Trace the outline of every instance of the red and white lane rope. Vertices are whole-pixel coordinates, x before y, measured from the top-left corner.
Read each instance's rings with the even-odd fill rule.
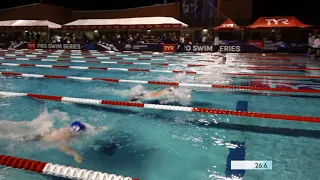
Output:
[[[50,163],[26,159],[3,155],[0,154],[0,165],[13,168],[22,169],[29,171],[32,171],[37,173],[50,175],[53,176],[67,178],[71,179],[88,180],[139,180],[138,178],[134,178],[119,176],[114,174],[102,173],[102,172],[76,168],[73,167]]]
[[[279,74],[262,74],[246,73],[224,73],[222,74],[227,75],[241,77],[280,77],[289,78],[306,79],[320,79],[320,76],[311,76],[295,75]]]
[[[65,58],[82,59],[84,58],[89,59],[102,59],[107,60],[105,59],[112,60],[133,60],[150,61],[165,61],[168,59],[162,58],[146,58],[126,57],[122,57],[98,56],[68,56],[64,55],[60,56],[52,55],[28,55],[23,54],[19,55],[9,55],[9,58],[8,55],[0,58],[7,59],[12,59],[12,57],[21,57],[38,58]],[[1,53],[0,55],[1,56]]]
[[[135,102],[129,102],[117,101],[94,99],[90,99],[70,97],[56,96],[40,94],[23,93],[11,92],[0,91],[0,95],[8,97],[17,97],[22,96],[39,99],[44,100],[65,102],[81,104],[96,105],[122,106],[125,107],[134,107],[159,110],[177,111],[184,112],[193,112],[211,114],[217,114],[233,116],[237,116],[258,118],[262,118],[280,120],[299,121],[303,122],[307,122],[320,123],[320,117],[298,116],[293,115],[277,114],[264,113],[254,112],[241,111],[227,110],[208,108],[187,107],[181,106],[161,105],[155,104],[151,104]]]
[[[49,68],[68,69],[73,69],[86,70],[90,69],[97,70],[119,71],[136,72],[149,72],[168,73],[177,73],[196,74],[204,74],[202,75],[209,74],[213,74],[212,72],[198,71],[194,71],[176,70],[156,70],[144,69],[140,69],[128,68],[130,69],[124,68],[118,68],[100,67],[96,67],[78,66],[64,66],[54,65],[36,64],[24,64],[6,63],[0,63],[1,66],[11,66],[30,67]]]
[[[298,64],[302,64],[304,65],[309,63],[304,61],[304,62],[299,61],[297,62],[258,62],[242,61],[231,61],[232,63],[243,64],[272,64],[273,66],[273,64],[277,65],[275,64],[279,65],[277,64],[282,65],[293,65]],[[316,62],[312,62],[312,63],[309,64],[320,64],[320,63]]]
[[[81,56],[77,58],[81,58],[84,56],[89,57],[102,56],[106,56],[133,57],[138,57],[161,58],[174,58],[183,57],[187,55],[173,55],[155,54],[139,54],[141,53],[133,54],[114,53],[98,53],[100,52],[94,53],[79,53],[75,52],[71,53],[61,52],[39,52],[41,51],[35,52],[13,52],[7,51],[9,52],[0,52],[0,55],[3,56],[14,56],[33,55],[47,55],[45,56],[51,55],[70,56]]]
[[[269,66],[238,66],[238,68],[254,70],[277,70],[294,71],[301,71],[303,70],[316,71],[320,70],[320,68],[297,68],[285,67]],[[235,66],[228,66],[231,68],[235,68]]]
[[[17,52],[21,51],[19,52],[82,52],[99,53],[115,53],[120,52],[118,53],[136,54],[172,54],[172,52],[168,52],[164,53],[149,51],[118,51],[98,50],[70,50],[52,49],[13,49],[7,48],[9,49],[4,48],[0,48],[0,52],[5,52],[10,51]]]
[[[263,56],[257,57],[253,57],[252,57],[245,56],[240,58],[243,58],[249,61],[258,61],[269,60],[271,61],[276,60],[274,61],[283,60],[287,61],[298,60],[305,60],[302,58],[307,58],[305,57],[267,57]]]
[[[97,78],[85,77],[67,76],[51,75],[31,74],[27,74],[12,72],[0,72],[0,75],[5,76],[9,76],[14,77],[14,76],[30,78],[35,78],[58,79],[68,79],[86,81],[101,81],[117,83],[126,83],[145,84],[149,84],[165,86],[170,86],[189,87],[208,88],[219,89],[223,89],[239,91],[267,91],[282,92],[305,93],[320,93],[320,90],[304,89],[280,88],[252,86],[244,86],[232,85],[210,84],[204,84],[188,83],[172,82],[164,81],[166,82],[161,81],[157,81],[137,80],[117,79],[107,78]],[[218,81],[221,83],[228,83],[228,81]]]
[[[91,63],[110,64],[114,64],[133,65],[146,65],[165,66],[176,66],[189,67],[193,67],[206,66],[208,65],[202,64],[180,64],[162,63],[152,63],[128,62],[110,61],[89,60],[66,60],[50,59],[32,58],[5,58],[2,60],[23,61],[41,61],[45,62],[70,63]]]

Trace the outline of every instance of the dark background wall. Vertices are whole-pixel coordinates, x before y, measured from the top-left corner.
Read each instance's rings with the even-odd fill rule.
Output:
[[[63,24],[79,19],[89,19],[95,18],[99,19],[118,18],[141,17],[162,16],[173,17],[177,19],[181,19],[180,12],[180,3],[171,3],[164,5],[157,5],[135,8],[119,10],[107,10],[85,11],[81,11],[74,9],[61,7],[53,5],[38,3],[34,4],[0,10],[0,20],[16,20],[20,19],[29,20],[48,20],[59,24]],[[241,25],[248,25],[251,20],[252,4],[252,0],[220,0],[219,4],[220,12],[217,10],[214,18],[222,19],[222,21],[228,17]],[[199,23],[193,23],[192,25],[195,27],[201,27],[204,25]],[[189,19],[185,19],[185,23],[192,22],[197,22],[197,20]],[[216,25],[212,23],[206,23],[205,26]]]
[[[0,10],[0,20],[47,20],[60,24],[64,24],[73,21],[72,16],[72,11],[76,9],[74,9],[66,8],[53,5],[44,4],[40,3],[35,3],[37,4],[34,4],[22,6],[11,8]]]
[[[135,8],[119,10],[106,10],[86,11],[74,11],[72,14],[73,19],[80,19],[99,18],[109,19],[114,18],[120,18],[141,17],[145,17],[160,16],[173,17],[177,19],[181,18],[180,17],[179,12],[179,8],[178,4],[170,3],[171,4],[162,5],[158,5],[150,6]]]
[[[252,19],[252,0],[220,0],[220,9],[221,13],[225,15],[227,17],[232,19],[236,24],[241,25],[249,25],[255,19]]]

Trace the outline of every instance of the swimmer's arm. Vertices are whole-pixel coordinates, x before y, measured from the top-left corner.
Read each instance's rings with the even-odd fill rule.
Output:
[[[61,145],[59,148],[59,150],[69,155],[72,155],[77,162],[80,163],[82,162],[83,158],[80,154],[72,149],[67,145]]]
[[[205,80],[207,78],[205,77],[195,77],[195,80],[200,81]]]

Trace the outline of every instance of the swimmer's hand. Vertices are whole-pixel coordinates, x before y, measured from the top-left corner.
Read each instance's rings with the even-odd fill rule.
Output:
[[[82,163],[83,159],[83,157],[77,152],[73,150],[68,146],[67,145],[63,145],[59,147],[60,151],[61,151],[69,155],[72,155],[73,156],[75,161],[79,163]]]
[[[78,163],[82,163],[83,159],[83,157],[81,155],[77,154],[75,155],[74,156],[74,160]]]

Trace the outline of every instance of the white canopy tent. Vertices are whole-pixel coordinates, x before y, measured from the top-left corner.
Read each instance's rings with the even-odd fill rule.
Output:
[[[131,18],[109,19],[80,19],[63,25],[63,28],[72,29],[77,29],[81,28],[88,29],[160,29],[158,28],[165,29],[170,29],[177,28],[188,27],[188,25],[174,18],[170,17],[139,17],[137,18]]]
[[[9,20],[5,21],[0,21],[0,28],[10,28],[27,29],[48,29],[48,28],[52,29],[56,29],[61,28],[61,25],[45,20]]]

